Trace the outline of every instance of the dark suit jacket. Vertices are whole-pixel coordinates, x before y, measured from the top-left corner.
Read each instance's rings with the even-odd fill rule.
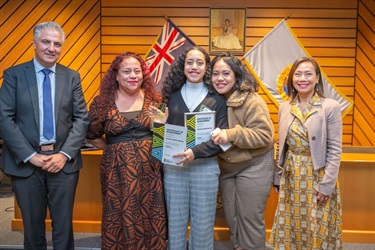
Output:
[[[38,91],[37,82],[33,60],[25,63],[12,67],[4,71],[3,78],[3,83],[0,92],[0,132],[4,142],[0,164],[6,174],[23,177],[26,177],[32,174],[35,168],[32,164],[22,162],[34,152],[38,152],[40,133]],[[83,95],[79,73],[57,63],[56,68],[55,109],[56,139],[55,152],[63,151],[73,158],[65,164],[63,172],[71,173],[79,170],[82,166],[82,161],[80,151],[81,144],[87,132],[87,127],[89,122],[86,104]]]

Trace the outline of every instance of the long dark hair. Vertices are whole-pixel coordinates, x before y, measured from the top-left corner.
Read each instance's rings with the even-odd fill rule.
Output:
[[[294,88],[293,83],[293,77],[297,68],[301,63],[306,62],[310,62],[313,64],[315,71],[316,74],[319,78],[318,82],[314,89],[315,93],[317,93],[319,97],[324,97],[324,91],[322,77],[321,71],[319,66],[315,60],[313,58],[309,57],[302,57],[298,59],[297,59],[292,66],[288,76],[287,82],[288,94],[289,97],[291,102],[294,100],[298,93],[296,89]]]
[[[206,70],[203,79],[203,83],[208,87],[209,91],[213,91],[212,87],[210,84],[210,77],[211,73],[210,68],[210,56],[205,50],[198,46],[192,46],[185,50],[173,64],[168,74],[168,75],[163,84],[162,92],[163,102],[168,103],[171,94],[176,91],[180,90],[183,85],[188,79],[184,73],[185,61],[188,53],[192,50],[196,50],[202,52],[205,58],[206,66]]]
[[[233,71],[235,75],[235,84],[234,88],[235,88],[242,92],[258,92],[259,90],[259,84],[256,80],[254,76],[248,71],[239,59],[230,53],[228,52],[218,54],[212,61],[211,66],[211,74],[213,71],[213,69],[215,65],[219,60],[223,60]]]
[[[124,52],[124,53],[117,55],[112,62],[110,66],[106,72],[104,77],[100,85],[100,97],[99,101],[102,106],[107,108],[111,108],[111,104],[117,97],[117,91],[119,87],[119,84],[116,78],[118,72],[121,64],[126,58],[132,57],[139,61],[141,66],[143,77],[143,81],[140,88],[144,91],[145,95],[151,99],[157,101],[161,101],[161,96],[157,91],[155,87],[154,81],[151,76],[149,71],[148,66],[142,58],[142,57],[138,55],[133,52]]]

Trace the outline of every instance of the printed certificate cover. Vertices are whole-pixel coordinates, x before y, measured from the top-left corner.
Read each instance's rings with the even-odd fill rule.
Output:
[[[186,127],[179,126],[167,124],[154,123],[153,134],[152,156],[154,157],[163,163],[177,166],[181,166],[184,164],[177,164],[183,157],[173,157],[175,154],[184,152],[186,147],[187,129]]]
[[[211,138],[211,133],[215,128],[215,111],[202,111],[204,112],[199,112],[185,113],[185,125],[187,128],[187,148],[191,148],[203,142],[209,141]]]

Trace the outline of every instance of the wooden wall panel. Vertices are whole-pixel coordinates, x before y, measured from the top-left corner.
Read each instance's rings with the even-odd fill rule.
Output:
[[[246,30],[246,51],[248,51],[257,43],[276,25],[284,18],[288,16],[288,23],[307,50],[318,62],[327,75],[339,90],[350,98],[354,98],[354,87],[357,26],[357,0],[337,1],[301,1],[297,3],[291,0],[283,1],[268,1],[256,0],[254,1],[232,1],[229,7],[246,7],[247,11]],[[102,70],[105,71],[115,56],[125,50],[132,50],[142,55],[148,51],[161,31],[166,16],[170,17],[177,26],[198,45],[208,50],[209,44],[209,23],[210,7],[219,7],[228,6],[227,1],[220,0],[216,1],[172,1],[163,0],[155,2],[151,0],[145,0],[133,2],[125,1],[108,0],[102,2]],[[343,135],[345,145],[352,145],[353,117],[353,112],[349,112],[347,124],[344,124]],[[271,101],[266,100],[270,110],[272,118],[277,129],[277,106]],[[267,96],[261,91],[262,97]]]
[[[172,1],[168,0],[159,0],[157,1],[147,0],[129,1],[117,0],[105,0],[102,4],[103,7],[130,7],[137,8],[141,6],[146,7],[158,7],[166,9],[173,7],[178,7],[185,8],[190,7],[201,8],[205,8],[208,6],[216,7],[215,6],[223,7],[221,6],[229,6],[227,0],[204,1],[198,0],[192,0],[188,1],[184,0],[176,0]],[[297,3],[292,0],[285,1],[273,0],[252,0],[251,3],[252,7],[257,8],[269,8],[278,9],[291,8],[324,9],[340,9],[357,8],[357,1],[349,0],[319,1],[314,1],[310,0],[306,1],[301,1],[301,3]],[[245,4],[243,0],[231,0],[229,5],[233,7],[238,6],[244,6]]]
[[[370,243],[375,244],[375,230],[374,232],[375,219],[373,211],[375,210],[375,200],[371,199],[373,191],[368,184],[374,180],[375,176],[374,166],[375,160],[374,148],[356,148],[351,147],[342,149],[344,152],[341,161],[339,179],[341,193],[343,216],[343,242]],[[89,232],[100,233],[101,219],[100,170],[99,164],[102,153],[101,151],[85,151],[82,158],[84,166],[80,174],[80,179],[77,188],[76,196],[73,214],[73,227],[75,232]],[[222,207],[216,211],[215,226],[215,240],[229,240],[229,232]],[[271,230],[278,199],[277,194],[272,190],[265,209],[265,219],[268,239]],[[14,219],[12,219],[12,230],[23,230],[21,211],[15,203],[15,210]],[[47,231],[51,231],[51,220],[47,218]],[[362,181],[356,181],[353,185],[353,179]],[[358,162],[359,158],[364,160]]]
[[[196,0],[187,1],[183,0],[140,0],[134,1],[112,0],[53,0],[49,1],[35,0],[0,0],[0,35],[0,81],[1,83],[3,70],[13,65],[30,60],[34,54],[32,46],[32,30],[35,24],[44,21],[53,20],[61,24],[65,31],[67,37],[60,63],[79,71],[82,79],[82,86],[86,100],[90,104],[93,97],[97,94],[102,75],[116,55],[125,51],[133,51],[143,56],[155,41],[161,30],[167,15],[197,44],[208,50],[209,40],[209,19],[210,7],[247,7],[246,31],[246,51],[248,51],[257,43],[284,18],[288,17],[288,23],[307,50],[319,63],[326,74],[339,90],[355,101],[354,108],[343,119],[343,145],[375,145],[374,131],[375,117],[375,57],[375,12],[374,0],[308,0],[304,1],[284,0],[254,0],[250,1],[232,0],[229,5],[227,0],[210,0],[206,1]],[[259,93],[267,103],[276,129],[278,108],[261,88]]]
[[[88,1],[73,0],[43,1],[37,0],[23,1],[14,0],[5,2],[1,7],[0,21],[1,25],[0,50],[0,80],[2,83],[2,78],[3,70],[11,66],[31,60],[34,55],[34,50],[32,46],[33,34],[32,34],[34,26],[38,23],[52,20],[60,24],[63,28],[66,35],[66,39],[59,62],[79,72],[82,79],[82,87],[85,92],[85,99],[90,100],[98,88],[100,83],[101,64],[100,60],[101,56],[100,45],[101,37],[100,30],[100,0]],[[97,70],[92,72],[93,67]]]
[[[13,4],[7,4],[8,1],[4,0],[5,1],[1,1],[1,9],[0,22],[2,29],[2,31],[6,33],[5,29],[4,31],[3,29],[5,21],[9,19],[9,18],[19,7],[22,4],[23,0],[15,0],[11,3]],[[0,39],[1,44],[4,41],[5,37],[6,36],[1,36]],[[7,27],[10,28],[12,27]]]
[[[77,70],[81,73],[83,87],[86,99],[90,102],[97,91],[102,74],[108,67],[114,56],[126,50],[131,50],[143,55],[147,52],[159,33],[165,21],[164,16],[169,16],[191,39],[204,48],[208,49],[209,8],[226,6],[226,0],[203,2],[196,0],[188,2],[180,1],[171,2],[166,0],[155,2],[150,0],[132,1],[69,1],[65,0],[55,1],[41,1],[36,0],[24,1],[16,0],[1,2],[0,24],[2,24],[1,33],[6,35],[1,36],[0,65],[1,74],[6,67],[29,60],[34,55],[30,34],[35,23],[47,20],[55,20],[62,25],[67,35],[67,39],[60,62]],[[356,95],[367,95],[354,90],[355,79],[362,82],[368,92],[374,85],[373,74],[369,74],[374,68],[374,53],[367,53],[375,48],[374,27],[370,25],[374,23],[373,1],[365,0],[358,2],[354,0],[340,1],[304,1],[298,4],[290,0],[282,2],[257,0],[244,5],[243,1],[233,1],[230,7],[247,7],[247,24],[246,51],[250,50],[259,41],[284,17],[288,16],[288,23],[311,55],[315,57],[335,85],[351,99]],[[350,138],[350,129],[354,123],[349,123],[344,129],[345,138]],[[278,112],[276,106],[269,102],[272,117]],[[343,144],[352,145],[352,139],[346,139]],[[357,12],[359,13],[357,34]],[[98,69],[98,61],[101,71],[93,71]],[[349,116],[356,114],[350,111]],[[373,99],[365,99],[373,103]]]
[[[155,2],[151,0],[131,1],[110,0],[84,1],[73,0],[45,1],[35,0],[25,1],[2,1],[0,19],[1,33],[6,35],[0,37],[1,46],[0,53],[0,78],[2,82],[2,71],[11,66],[31,59],[34,53],[32,46],[32,29],[36,23],[48,20],[54,20],[60,23],[66,32],[67,38],[60,62],[80,72],[86,100],[90,103],[94,95],[98,94],[98,88],[102,74],[106,71],[114,56],[126,50],[130,50],[143,55],[148,51],[160,32],[165,20],[164,16],[168,16],[197,44],[208,50],[209,8],[228,6],[226,1],[173,1],[163,0]],[[340,90],[350,98],[354,98],[355,93],[354,88],[355,77],[368,79],[356,65],[359,59],[368,75],[369,65],[373,64],[373,59],[361,59],[370,55],[367,51],[375,47],[374,37],[362,35],[373,31],[368,24],[374,19],[371,10],[372,0],[361,1],[359,5],[357,0],[311,1],[301,1],[297,3],[291,0],[281,2],[276,0],[268,1],[257,0],[245,3],[241,1],[231,1],[231,7],[247,7],[246,51],[248,51],[257,43],[283,18],[288,16],[288,23],[312,56],[316,58],[327,75]],[[353,125],[353,117],[344,129],[344,145],[352,144],[350,129]],[[277,107],[272,102],[268,102],[272,118],[277,114]],[[357,14],[358,10],[361,15],[358,21],[359,32],[357,37]],[[360,52],[356,53],[356,46],[361,48]],[[368,81],[363,81],[367,88]],[[354,116],[352,111],[347,116]]]
[[[356,58],[355,84],[354,93],[354,110],[353,139],[353,145],[368,146],[375,146],[375,82],[375,78],[374,74],[375,70],[375,1],[371,0],[360,0],[358,8],[358,28]]]

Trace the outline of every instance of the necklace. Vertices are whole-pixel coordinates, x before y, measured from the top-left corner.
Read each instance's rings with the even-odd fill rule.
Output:
[[[203,85],[199,93],[192,103],[189,105],[188,99],[187,96],[187,86],[185,83],[184,87],[185,101],[189,111],[192,112],[192,110],[191,110],[194,106],[194,105],[197,101],[197,100],[201,98],[201,95],[203,91],[205,88],[205,86]]]

